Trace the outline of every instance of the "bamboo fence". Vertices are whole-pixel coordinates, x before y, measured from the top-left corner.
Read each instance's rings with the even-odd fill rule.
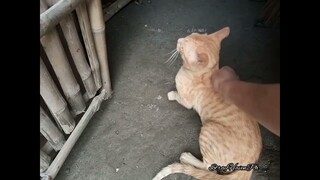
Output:
[[[113,15],[131,1],[129,0],[117,0],[107,8],[105,14],[102,8],[101,0],[40,0],[40,43],[44,50],[40,55],[40,94],[45,104],[40,104],[40,130],[41,136],[45,141],[44,145],[40,148],[40,175],[41,179],[54,179],[76,142],[94,114],[98,111],[102,102],[110,97],[112,93],[108,62],[107,46],[105,34],[105,21],[109,20]]]

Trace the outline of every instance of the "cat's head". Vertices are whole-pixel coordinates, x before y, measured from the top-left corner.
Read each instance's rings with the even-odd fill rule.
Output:
[[[183,60],[183,66],[187,69],[197,72],[204,72],[211,71],[215,66],[218,70],[219,63],[219,59],[220,45],[223,39],[229,35],[230,31],[230,27],[226,27],[218,31],[208,35],[204,34],[193,33],[187,37],[178,39],[177,50],[180,54]]]

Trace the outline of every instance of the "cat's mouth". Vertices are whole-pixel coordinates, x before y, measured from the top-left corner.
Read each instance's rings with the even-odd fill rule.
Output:
[[[189,68],[189,63],[185,60],[183,58],[181,54],[180,54],[182,59],[182,63],[184,68],[191,71],[190,66]]]

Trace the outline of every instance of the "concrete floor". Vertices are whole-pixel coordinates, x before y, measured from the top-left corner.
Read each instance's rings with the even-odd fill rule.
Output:
[[[114,93],[112,98],[103,103],[99,112],[95,114],[62,167],[56,179],[103,180],[150,180],[163,167],[178,160],[181,153],[187,151],[200,158],[201,156],[198,143],[198,135],[200,131],[200,119],[194,110],[187,110],[177,103],[168,101],[166,93],[175,88],[174,78],[181,64],[181,57],[170,67],[163,63],[169,58],[166,54],[175,48],[177,39],[186,36],[192,31],[198,31],[210,33],[228,25],[231,29],[231,35],[222,43],[221,58],[221,66],[228,65],[234,68],[243,80],[254,82],[268,83],[279,82],[280,50],[279,29],[267,29],[255,28],[253,24],[264,3],[245,0],[232,1],[228,0],[145,0],[142,5],[131,3],[117,14],[106,24],[110,71]],[[255,172],[252,179],[280,179],[280,140],[262,127],[262,133],[264,140],[264,149],[258,164],[262,169]],[[165,179],[195,179],[186,175],[180,174],[173,174]]]

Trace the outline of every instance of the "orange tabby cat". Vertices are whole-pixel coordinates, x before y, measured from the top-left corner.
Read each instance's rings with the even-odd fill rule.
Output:
[[[183,65],[176,76],[176,85],[177,91],[172,91],[167,94],[170,101],[176,101],[188,109],[194,108],[201,117],[202,126],[199,139],[201,153],[203,157],[203,161],[198,160],[191,153],[185,152],[181,154],[180,159],[181,163],[174,163],[162,169],[152,180],[159,180],[173,173],[183,173],[202,180],[231,179],[250,179],[253,170],[217,171],[208,170],[213,163],[222,166],[226,166],[230,163],[239,163],[238,166],[246,166],[249,164],[256,163],[259,157],[262,147],[262,141],[259,126],[256,120],[236,107],[235,105],[229,104],[222,99],[222,97],[213,90],[211,82],[212,73],[218,69],[219,65],[219,56],[221,41],[228,36],[230,31],[229,26],[209,35],[194,33],[184,38],[179,39],[177,45],[177,50],[180,54],[183,60]]]

